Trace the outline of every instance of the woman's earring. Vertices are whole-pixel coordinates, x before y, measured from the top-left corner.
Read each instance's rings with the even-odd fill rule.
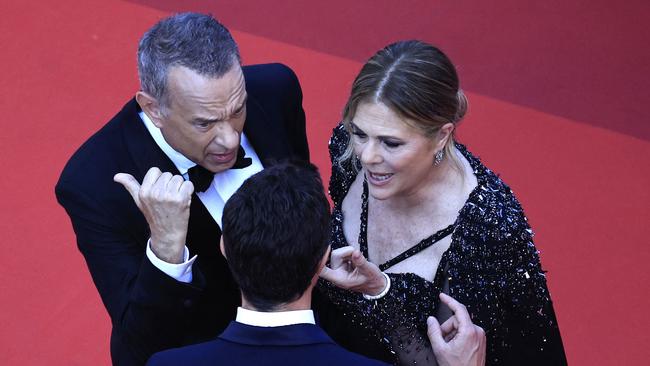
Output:
[[[434,163],[435,166],[439,165],[443,159],[444,155],[444,151],[441,149],[435,154]]]

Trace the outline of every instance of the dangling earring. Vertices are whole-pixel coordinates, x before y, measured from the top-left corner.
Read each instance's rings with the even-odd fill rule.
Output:
[[[444,155],[444,152],[441,148],[435,155],[434,162],[434,166],[436,166],[440,164],[443,159]]]

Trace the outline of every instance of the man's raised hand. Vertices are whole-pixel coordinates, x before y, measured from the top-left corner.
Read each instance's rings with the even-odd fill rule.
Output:
[[[151,249],[158,258],[169,263],[182,263],[189,218],[191,199],[194,188],[191,182],[184,180],[182,176],[172,174],[168,172],[162,173],[157,167],[153,167],[146,173],[141,186],[131,174],[119,173],[114,176],[114,181],[123,185],[132,197],[148,223],[151,231]]]

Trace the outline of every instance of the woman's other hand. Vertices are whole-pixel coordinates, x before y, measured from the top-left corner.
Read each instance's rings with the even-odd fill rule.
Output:
[[[446,294],[441,293],[440,298],[452,311],[454,315],[441,325],[438,322],[435,317],[429,317],[427,321],[428,329],[428,336],[432,346],[437,361],[440,366],[481,366],[485,365],[486,343],[485,333],[481,327],[473,324],[465,306]]]

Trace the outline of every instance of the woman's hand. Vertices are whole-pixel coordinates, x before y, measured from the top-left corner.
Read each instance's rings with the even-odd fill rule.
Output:
[[[330,262],[330,267],[324,267],[320,274],[320,277],[331,282],[337,287],[373,296],[379,294],[385,289],[388,284],[385,277],[376,265],[366,260],[359,250],[350,246],[346,246],[332,251]]]
[[[440,293],[440,300],[450,308],[454,314],[447,321],[440,325],[435,317],[429,317],[427,321],[428,329],[428,336],[437,361],[440,366],[481,366],[485,365],[486,352],[486,339],[484,330],[480,327],[472,323],[470,316],[465,306],[446,294]]]

